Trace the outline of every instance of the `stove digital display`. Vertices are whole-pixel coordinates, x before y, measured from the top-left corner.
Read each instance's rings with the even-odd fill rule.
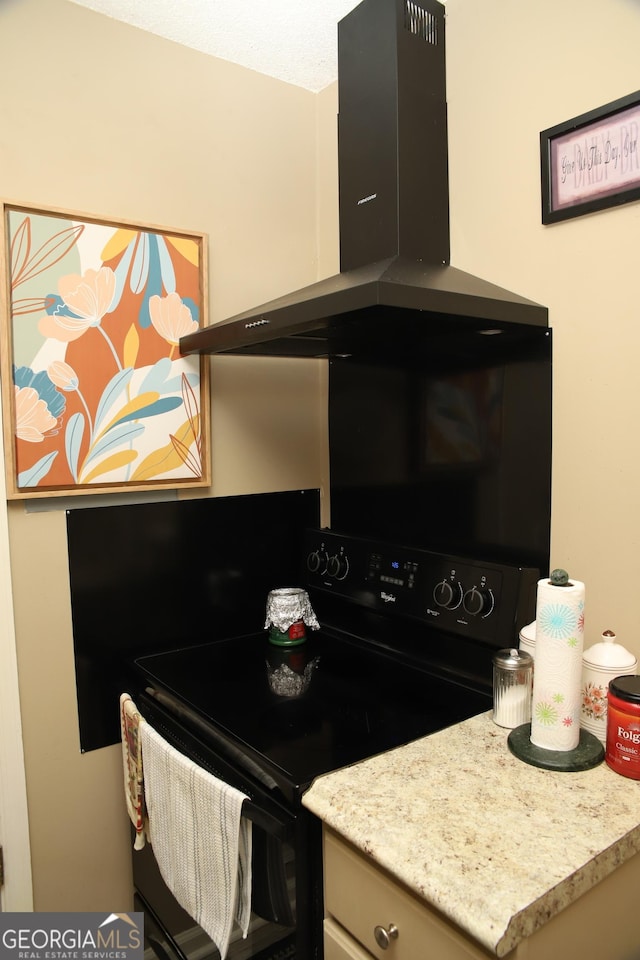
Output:
[[[419,564],[415,561],[403,560],[397,558],[389,559],[380,554],[371,554],[369,561],[369,575],[371,579],[378,579],[380,583],[392,586],[410,589],[414,587]]]

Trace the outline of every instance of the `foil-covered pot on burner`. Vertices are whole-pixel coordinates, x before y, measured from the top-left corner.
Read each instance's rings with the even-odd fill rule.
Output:
[[[319,623],[311,605],[307,591],[301,588],[293,587],[284,587],[272,590],[268,595],[266,610],[265,629],[269,629],[269,639],[271,643],[284,646],[298,645],[304,642],[306,638],[306,627],[313,629],[319,629]]]
[[[267,676],[270,690],[279,697],[289,699],[299,697],[307,691],[319,658],[309,659],[306,647],[306,627],[319,630],[319,623],[311,605],[307,592],[300,588],[285,587],[272,590],[268,595],[265,624],[265,629],[269,630],[269,650],[267,658]]]

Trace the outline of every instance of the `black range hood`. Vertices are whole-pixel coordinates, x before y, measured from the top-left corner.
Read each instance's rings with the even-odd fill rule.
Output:
[[[515,326],[547,326],[547,308],[450,266],[444,6],[436,0],[365,0],[338,24],[340,273],[180,339],[180,352],[310,357],[347,356],[391,340],[411,351],[431,337],[470,329],[480,332],[515,332]]]

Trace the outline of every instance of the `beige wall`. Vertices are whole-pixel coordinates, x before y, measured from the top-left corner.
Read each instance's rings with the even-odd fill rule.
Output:
[[[316,97],[297,88],[187,50],[62,0],[3,0],[0,9],[0,193],[5,199],[208,233],[210,257],[211,322],[317,279]],[[17,648],[36,910],[130,910],[130,851],[121,787],[121,760],[117,746],[81,755],[78,740],[64,507],[79,505],[76,501],[13,502],[9,514]],[[258,361],[229,357],[212,362],[212,489],[215,496],[319,486],[325,470],[323,405],[325,370],[321,361]]]
[[[640,658],[640,634],[636,607],[638,558],[640,546],[640,467],[638,358],[640,354],[640,315],[637,278],[640,265],[640,202],[548,226],[541,225],[539,132],[639,89],[638,64],[640,45],[640,3],[636,0],[537,0],[533,2],[506,0],[446,0],[447,27],[452,263],[548,306],[554,339],[554,416],[551,566],[564,568],[586,584],[585,631],[587,647],[599,640],[602,631],[609,628]]]
[[[552,561],[587,583],[587,644],[609,626],[640,657],[635,610],[635,566],[639,548],[637,424],[640,420],[636,369],[640,343],[636,289],[640,203],[545,228],[540,224],[539,131],[637,89],[640,5],[634,0],[594,0],[482,0],[447,0],[452,236],[452,263],[548,305],[555,334]],[[212,322],[337,270],[336,219],[335,86],[318,97],[150,37],[62,0],[7,0],[0,6],[0,192],[11,199],[206,231],[210,238]],[[17,638],[27,769],[36,909],[125,909],[129,907],[128,841],[120,794],[119,752],[114,747],[81,756],[78,751],[64,515],[61,503],[32,512],[15,502],[10,509]],[[296,364],[218,357],[213,363],[213,490],[216,495],[319,484],[324,474],[323,366],[313,361]]]

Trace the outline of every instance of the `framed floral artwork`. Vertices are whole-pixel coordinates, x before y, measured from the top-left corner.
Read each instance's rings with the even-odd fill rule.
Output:
[[[141,489],[208,486],[210,482],[208,434],[209,422],[209,368],[200,356],[181,356],[178,339],[206,324],[206,235],[98,218],[61,210],[28,207],[2,203],[3,267],[1,279],[2,395],[8,495],[10,499]]]

